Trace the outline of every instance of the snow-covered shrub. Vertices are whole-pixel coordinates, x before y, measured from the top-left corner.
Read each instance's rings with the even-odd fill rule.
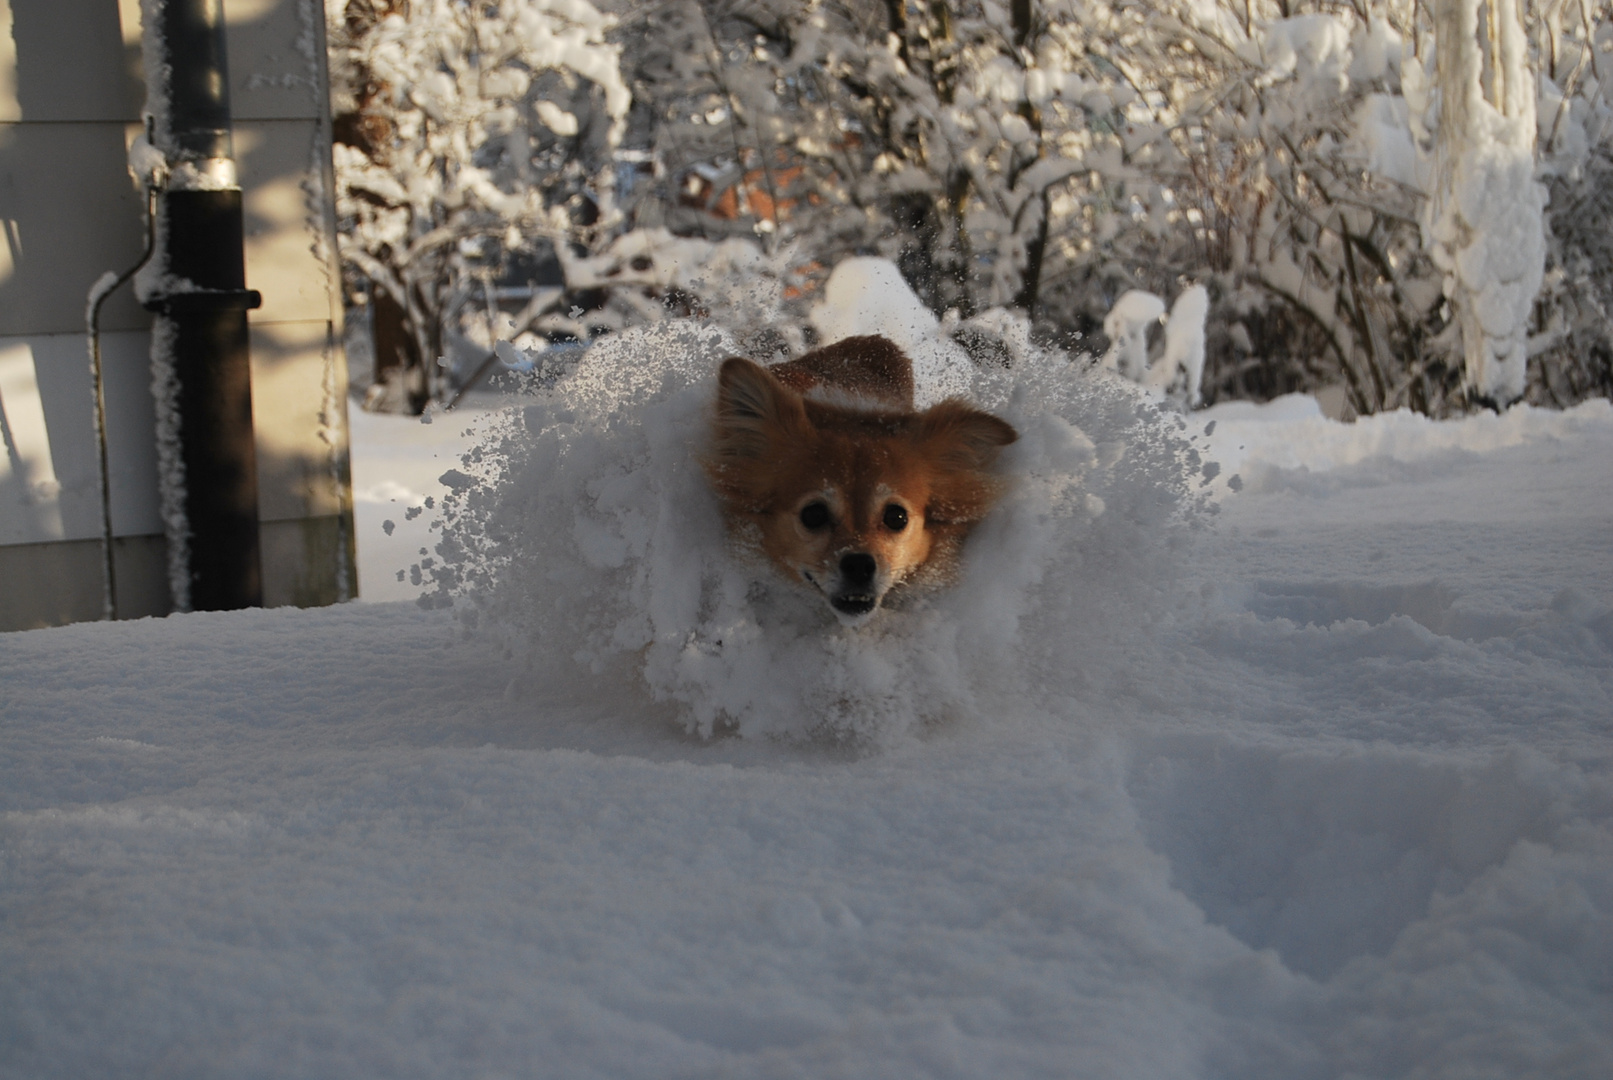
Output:
[[[336,144],[333,151],[343,261],[399,316],[413,365],[411,394],[418,404],[441,381],[436,361],[448,351],[449,317],[517,260],[607,233],[615,220],[613,151],[620,144],[631,95],[619,72],[619,47],[604,38],[613,21],[584,0],[506,0],[490,5],[459,0],[353,0],[329,9]]]
[[[1207,284],[1212,301],[1207,338],[1206,396],[1271,393],[1340,381],[1360,413],[1407,406],[1437,414],[1482,400],[1503,404],[1526,390],[1535,400],[1571,401],[1613,380],[1605,359],[1585,363],[1607,292],[1596,276],[1608,219],[1596,211],[1600,188],[1585,182],[1613,152],[1596,52],[1582,45],[1606,34],[1607,5],[1543,4],[1506,15],[1498,5],[1481,26],[1453,32],[1462,48],[1437,49],[1440,31],[1427,7],[1368,2],[1348,7],[1140,0],[1048,16],[1050,28],[1084,38],[1088,71],[1119,106],[1106,121],[1089,123],[1086,183],[1067,186],[1065,198],[1080,209],[1062,217],[1055,202],[1050,258],[1066,260],[1043,287],[1043,311],[1084,307],[1092,321],[1128,287],[1166,294],[1183,277]],[[1537,177],[1547,180],[1554,197],[1543,218]],[[1540,98],[1538,155],[1532,116],[1537,88]],[[1466,67],[1438,66],[1459,53],[1473,59]],[[1525,382],[1524,348],[1536,358]]]
[[[1083,81],[1069,72],[1075,54],[1047,26],[1067,17],[1066,5],[936,4],[839,5],[810,0],[762,0],[707,3],[688,0],[646,6],[623,21],[623,39],[635,89],[654,125],[648,137],[658,164],[656,182],[642,185],[633,211],[638,221],[709,234],[713,230],[758,235],[771,250],[798,245],[793,269],[806,290],[846,256],[876,254],[892,259],[937,315],[955,308],[963,319],[1004,304],[1036,309],[1053,198],[1072,177],[1082,173]]]
[[[1548,270],[1538,303],[1536,334],[1529,342],[1528,401],[1563,406],[1591,396],[1613,396],[1613,100],[1613,62],[1607,55],[1613,40],[1613,23],[1607,3],[1576,5],[1543,5],[1531,27],[1541,90],[1537,104],[1540,174],[1548,189]]]
[[[796,266],[832,266],[847,254],[877,252],[892,259],[936,313],[1016,306],[1046,334],[1077,343],[1129,288],[1174,295],[1184,277],[1207,285],[1209,397],[1248,383],[1227,373],[1239,345],[1265,366],[1288,364],[1293,370],[1265,379],[1269,391],[1348,380],[1359,411],[1442,402],[1447,371],[1437,367],[1403,379],[1406,358],[1421,356],[1440,276],[1421,246],[1415,164],[1398,83],[1404,36],[1375,11],[1303,14],[1162,0],[1121,3],[971,3],[854,8],[797,0],[700,4],[690,0],[651,6],[623,24],[636,92],[657,120],[653,144],[663,180],[640,188],[635,215],[699,230],[710,225],[709,206],[682,206],[675,185],[711,174],[715,190],[737,192],[729,227],[798,246]]]
[[[1116,106],[1088,126],[1085,182],[1071,187],[1068,226],[1054,225],[1067,261],[1047,302],[1084,308],[1094,318],[1104,300],[1129,287],[1169,294],[1183,276],[1206,285],[1209,308],[1206,396],[1276,392],[1345,381],[1359,412],[1417,403],[1420,387],[1396,380],[1405,358],[1419,355],[1428,313],[1438,300],[1438,275],[1421,248],[1412,150],[1398,103],[1402,35],[1385,19],[1342,10],[1298,14],[1288,8],[1160,2],[1120,5],[1080,23],[1103,91]]]
[[[986,312],[1012,309],[1029,319],[1039,339],[1101,354],[1101,321],[1128,290],[1175,297],[1192,283],[1204,287],[1204,329],[1175,370],[1192,372],[1202,347],[1202,397],[1262,396],[1341,383],[1357,413],[1408,407],[1435,414],[1516,396],[1566,403],[1613,386],[1613,261],[1605,206],[1613,153],[1606,98],[1607,0],[1525,6],[1487,50],[1439,48],[1434,12],[1474,0],[1417,6],[1374,0],[1348,5],[1261,0],[968,0],[937,4],[848,4],[817,0],[693,0],[415,4],[406,22],[459,27],[406,76],[371,44],[404,30],[385,0],[351,0],[339,51],[348,146],[338,149],[355,263],[421,327],[430,308],[449,331],[417,334],[417,352],[486,355],[501,338],[532,347],[686,313],[749,329],[741,348],[765,356],[808,346],[807,315],[832,268],[852,256],[893,260],[930,309],[962,326]],[[558,60],[509,59],[521,77],[479,79],[475,99],[459,83],[485,65],[477,33],[507,43],[517,14],[578,44]],[[504,296],[537,257],[548,258],[546,288]],[[452,83],[459,136],[430,124]],[[397,195],[440,173],[442,205]],[[422,158],[407,141],[430,129],[446,156]],[[467,214],[486,228],[443,243]],[[410,270],[384,282],[386,260]],[[387,46],[419,60],[424,47]]]

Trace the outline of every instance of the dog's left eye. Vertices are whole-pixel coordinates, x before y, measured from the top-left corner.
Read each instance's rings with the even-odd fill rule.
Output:
[[[894,532],[902,531],[908,523],[908,515],[906,510],[899,505],[893,503],[886,506],[883,513],[883,522],[886,528]]]

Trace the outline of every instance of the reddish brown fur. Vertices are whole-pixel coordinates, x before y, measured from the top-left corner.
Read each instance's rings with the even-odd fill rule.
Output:
[[[953,398],[923,412],[912,411],[912,370],[906,357],[885,338],[852,338],[768,370],[737,356],[725,361],[720,372],[713,450],[705,465],[732,525],[750,525],[762,549],[785,574],[815,584],[839,611],[860,616],[875,607],[891,587],[926,579],[944,580],[953,571],[961,542],[997,501],[1004,483],[990,468],[1002,447],[1018,438],[1010,425]],[[871,556],[877,573],[869,586],[850,584],[845,559]],[[828,521],[816,529],[803,523],[802,508],[820,502],[829,510]],[[891,529],[885,516],[894,504],[907,514],[906,526]]]
[[[832,390],[895,410],[909,412],[913,411],[913,380],[910,361],[894,344],[882,336],[873,335],[848,338],[805,354],[797,359],[769,367],[768,371],[786,387],[804,396],[819,388]]]

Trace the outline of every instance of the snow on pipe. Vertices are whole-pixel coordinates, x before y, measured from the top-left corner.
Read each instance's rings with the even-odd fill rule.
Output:
[[[262,303],[259,293],[245,288],[242,203],[234,166],[224,31],[220,0],[143,0],[143,51],[154,147],[164,158],[165,185],[158,203],[159,250],[141,299],[158,317],[152,340],[153,390],[157,400],[163,512],[169,547],[170,585],[175,609],[225,610],[262,605],[262,596],[247,311]]]

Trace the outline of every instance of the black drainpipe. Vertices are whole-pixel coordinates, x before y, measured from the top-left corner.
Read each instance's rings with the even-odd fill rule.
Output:
[[[146,10],[154,13],[157,56],[144,57],[154,94],[155,144],[168,158],[168,181],[159,198],[160,282],[145,306],[171,325],[172,362],[178,385],[179,439],[185,474],[184,506],[188,525],[190,608],[198,610],[228,610],[262,605],[256,461],[252,412],[247,311],[261,305],[260,293],[245,288],[242,197],[235,173],[221,0],[158,0]]]

